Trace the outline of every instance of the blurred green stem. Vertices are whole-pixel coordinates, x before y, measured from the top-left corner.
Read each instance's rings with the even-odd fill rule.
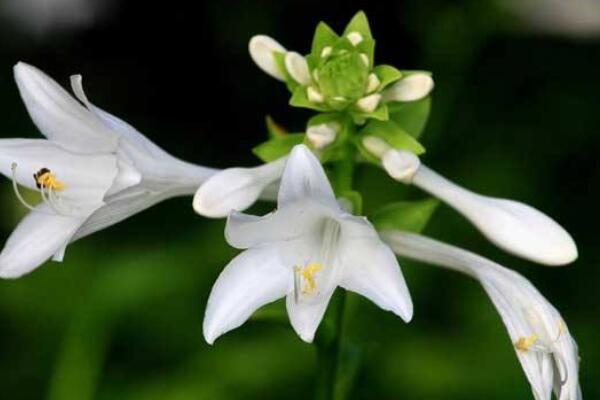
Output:
[[[332,298],[327,316],[328,320],[315,341],[317,352],[317,378],[315,400],[343,400],[345,395],[340,396],[336,393],[344,393],[336,390],[338,373],[342,366],[341,350],[343,334],[344,313],[347,295],[346,291],[338,291]],[[334,163],[329,175],[335,192],[338,197],[343,194],[352,190],[354,170],[354,154],[350,149],[344,158]],[[362,210],[353,210],[353,213],[360,213]]]

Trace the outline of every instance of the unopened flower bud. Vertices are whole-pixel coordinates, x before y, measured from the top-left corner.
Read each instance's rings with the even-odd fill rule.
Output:
[[[287,71],[292,78],[298,83],[304,86],[310,84],[311,80],[308,65],[304,57],[298,53],[294,52],[288,52],[285,57],[285,66]]]
[[[335,141],[339,127],[338,123],[333,122],[325,123],[308,127],[306,134],[308,139],[314,148],[319,150],[324,148],[330,144]]]
[[[359,32],[353,31],[346,35],[346,37],[352,44],[352,45],[356,46],[362,42],[363,41],[363,37]]]
[[[357,100],[356,105],[361,111],[366,113],[370,113],[374,112],[377,108],[380,102],[381,98],[381,94],[372,94]]]
[[[311,86],[310,85],[307,89],[307,94],[308,100],[314,103],[322,103],[324,100],[323,96],[318,90]]]
[[[407,151],[391,149],[385,153],[382,158],[382,164],[387,173],[395,180],[408,184],[410,184],[415,174],[420,166],[420,160],[415,154]]]

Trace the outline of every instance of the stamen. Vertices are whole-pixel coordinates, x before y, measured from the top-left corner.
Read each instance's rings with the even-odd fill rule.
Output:
[[[27,208],[33,211],[38,211],[35,207],[31,205],[24,199],[19,190],[16,177],[16,173],[17,163],[13,162],[11,166],[12,179],[13,189],[18,200]]]
[[[520,337],[514,344],[517,349],[521,351],[528,351],[538,340],[538,335],[534,334],[531,335],[527,337]]]

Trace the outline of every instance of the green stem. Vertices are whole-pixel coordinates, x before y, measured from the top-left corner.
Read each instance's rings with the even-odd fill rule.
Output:
[[[328,323],[326,323],[316,340],[318,370],[315,399],[320,400],[343,400],[336,397],[336,384],[339,368],[340,370],[340,351],[343,335],[344,313],[347,295],[345,291],[338,291],[332,299],[330,303],[327,317]],[[352,190],[354,170],[354,155],[350,150],[345,158],[333,164],[330,176],[335,193],[339,196],[344,193]]]

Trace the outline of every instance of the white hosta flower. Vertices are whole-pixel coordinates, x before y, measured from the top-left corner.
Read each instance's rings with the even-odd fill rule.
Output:
[[[18,198],[32,210],[19,224],[7,241],[0,255],[0,278],[15,278],[29,272],[54,255],[56,260],[61,260],[68,243],[120,221],[166,198],[193,193],[197,186],[213,173],[211,169],[195,166],[176,159],[162,150],[126,123],[90,104],[83,93],[79,75],[72,78],[74,90],[85,107],[72,97],[54,81],[37,68],[20,62],[14,69],[16,82],[24,102],[33,121],[47,139],[0,139],[0,172],[11,178]],[[19,193],[17,184],[40,192],[43,202],[36,206],[27,204]]]
[[[203,328],[205,339],[211,344],[219,336],[243,324],[259,307],[285,296],[291,325],[304,341],[311,342],[334,290],[339,286],[367,297],[385,310],[390,310],[408,321],[412,316],[412,303],[398,263],[390,249],[382,243],[374,229],[364,218],[352,216],[343,211],[338,204],[323,169],[314,155],[302,144],[293,149],[285,167],[278,196],[278,210],[263,217],[234,213],[227,219],[226,238],[229,244],[244,251],[227,265],[216,282],[209,297]]]
[[[279,80],[285,80],[285,76],[278,66],[273,53],[281,53],[285,55],[288,51],[276,41],[270,37],[265,35],[257,35],[252,37],[249,43],[249,53],[254,62],[266,73]]]
[[[473,277],[481,283],[497,309],[507,329],[519,360],[530,384],[536,400],[550,400],[553,389],[557,400],[581,400],[582,396],[578,378],[579,360],[577,346],[560,314],[527,279],[515,272],[473,253],[418,235],[396,231],[382,232],[382,236],[397,254],[425,262],[457,270]]]
[[[574,261],[578,255],[576,244],[571,236],[555,221],[535,208],[516,201],[485,196],[474,193],[451,182],[419,162],[418,157],[410,153],[393,149],[380,138],[370,136],[362,139],[366,149],[381,160],[383,166],[392,178],[405,183],[411,183],[440,199],[461,213],[469,220],[493,243],[508,252],[539,263],[553,266],[567,264]]]
[[[430,74],[424,73],[413,73],[401,79],[382,92],[382,97],[383,101],[398,101],[407,102],[419,100],[427,96],[434,89],[434,82]]]
[[[194,196],[193,203],[194,210],[199,214],[207,217],[216,218],[226,217],[233,211],[242,211],[254,204],[261,196],[265,199],[275,199],[276,185],[282,174],[287,157],[283,157],[275,161],[257,167],[247,168],[236,167],[223,170],[217,173],[208,179],[199,187]]]

